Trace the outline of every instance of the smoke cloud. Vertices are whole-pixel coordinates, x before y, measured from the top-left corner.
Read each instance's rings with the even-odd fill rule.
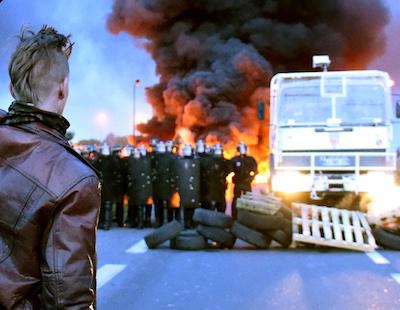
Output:
[[[258,137],[262,129],[256,118],[256,105],[259,100],[267,100],[269,80],[275,72],[310,70],[312,54],[329,54],[333,62],[331,69],[363,69],[374,58],[384,52],[385,44],[384,27],[388,22],[388,13],[381,0],[218,0],[185,0],[115,0],[113,10],[108,19],[108,28],[113,33],[127,32],[136,38],[155,60],[160,82],[147,90],[147,98],[153,108],[154,116],[148,123],[139,125],[139,130],[143,133],[164,138],[171,138],[181,130],[190,131],[193,138],[203,138],[210,142],[235,143],[242,139],[252,146],[260,146],[263,142]]]

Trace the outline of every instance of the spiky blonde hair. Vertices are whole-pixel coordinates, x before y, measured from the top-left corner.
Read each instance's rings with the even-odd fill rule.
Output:
[[[68,59],[71,53],[73,44],[70,40],[70,35],[66,36],[59,33],[52,27],[44,26],[36,33],[33,30],[23,29],[19,37],[19,43],[11,57],[9,68],[9,76],[14,89],[14,94],[17,100],[31,103],[35,105],[41,100],[49,96],[56,86],[60,83],[62,83],[69,73]]]

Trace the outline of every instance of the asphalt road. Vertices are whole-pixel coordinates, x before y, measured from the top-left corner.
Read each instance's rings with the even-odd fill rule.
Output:
[[[170,250],[167,242],[155,250],[149,250],[144,245],[142,237],[151,230],[140,230],[125,228],[113,228],[111,231],[98,231],[98,309],[152,309],[297,309],[400,309],[400,255],[393,251],[380,250],[369,256],[364,253],[331,249],[303,248],[282,249],[277,246],[267,250],[257,250],[238,240],[233,250],[208,250],[193,252]]]

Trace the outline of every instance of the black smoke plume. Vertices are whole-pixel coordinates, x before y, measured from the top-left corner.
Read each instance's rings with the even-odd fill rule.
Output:
[[[126,32],[138,39],[155,60],[160,82],[147,90],[147,97],[154,110],[154,117],[146,124],[138,125],[140,132],[171,139],[182,128],[189,129],[194,138],[202,138],[212,142],[234,143],[243,139],[253,146],[259,145],[260,124],[256,119],[256,102],[261,99],[266,100],[268,96],[268,82],[275,72],[310,70],[312,54],[329,54],[333,62],[331,69],[362,69],[375,57],[383,53],[385,45],[384,28],[388,21],[388,13],[381,0],[190,0],[115,0],[112,12],[108,20],[108,28],[113,33]]]

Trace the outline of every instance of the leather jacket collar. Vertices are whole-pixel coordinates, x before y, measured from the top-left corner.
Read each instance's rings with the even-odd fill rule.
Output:
[[[66,132],[70,125],[68,121],[62,116],[58,114],[42,110],[35,107],[26,103],[15,101],[9,106],[9,112],[2,118],[0,118],[0,123],[8,125],[15,125],[34,122],[38,122],[42,123],[51,128],[54,129],[63,136],[65,136]]]

